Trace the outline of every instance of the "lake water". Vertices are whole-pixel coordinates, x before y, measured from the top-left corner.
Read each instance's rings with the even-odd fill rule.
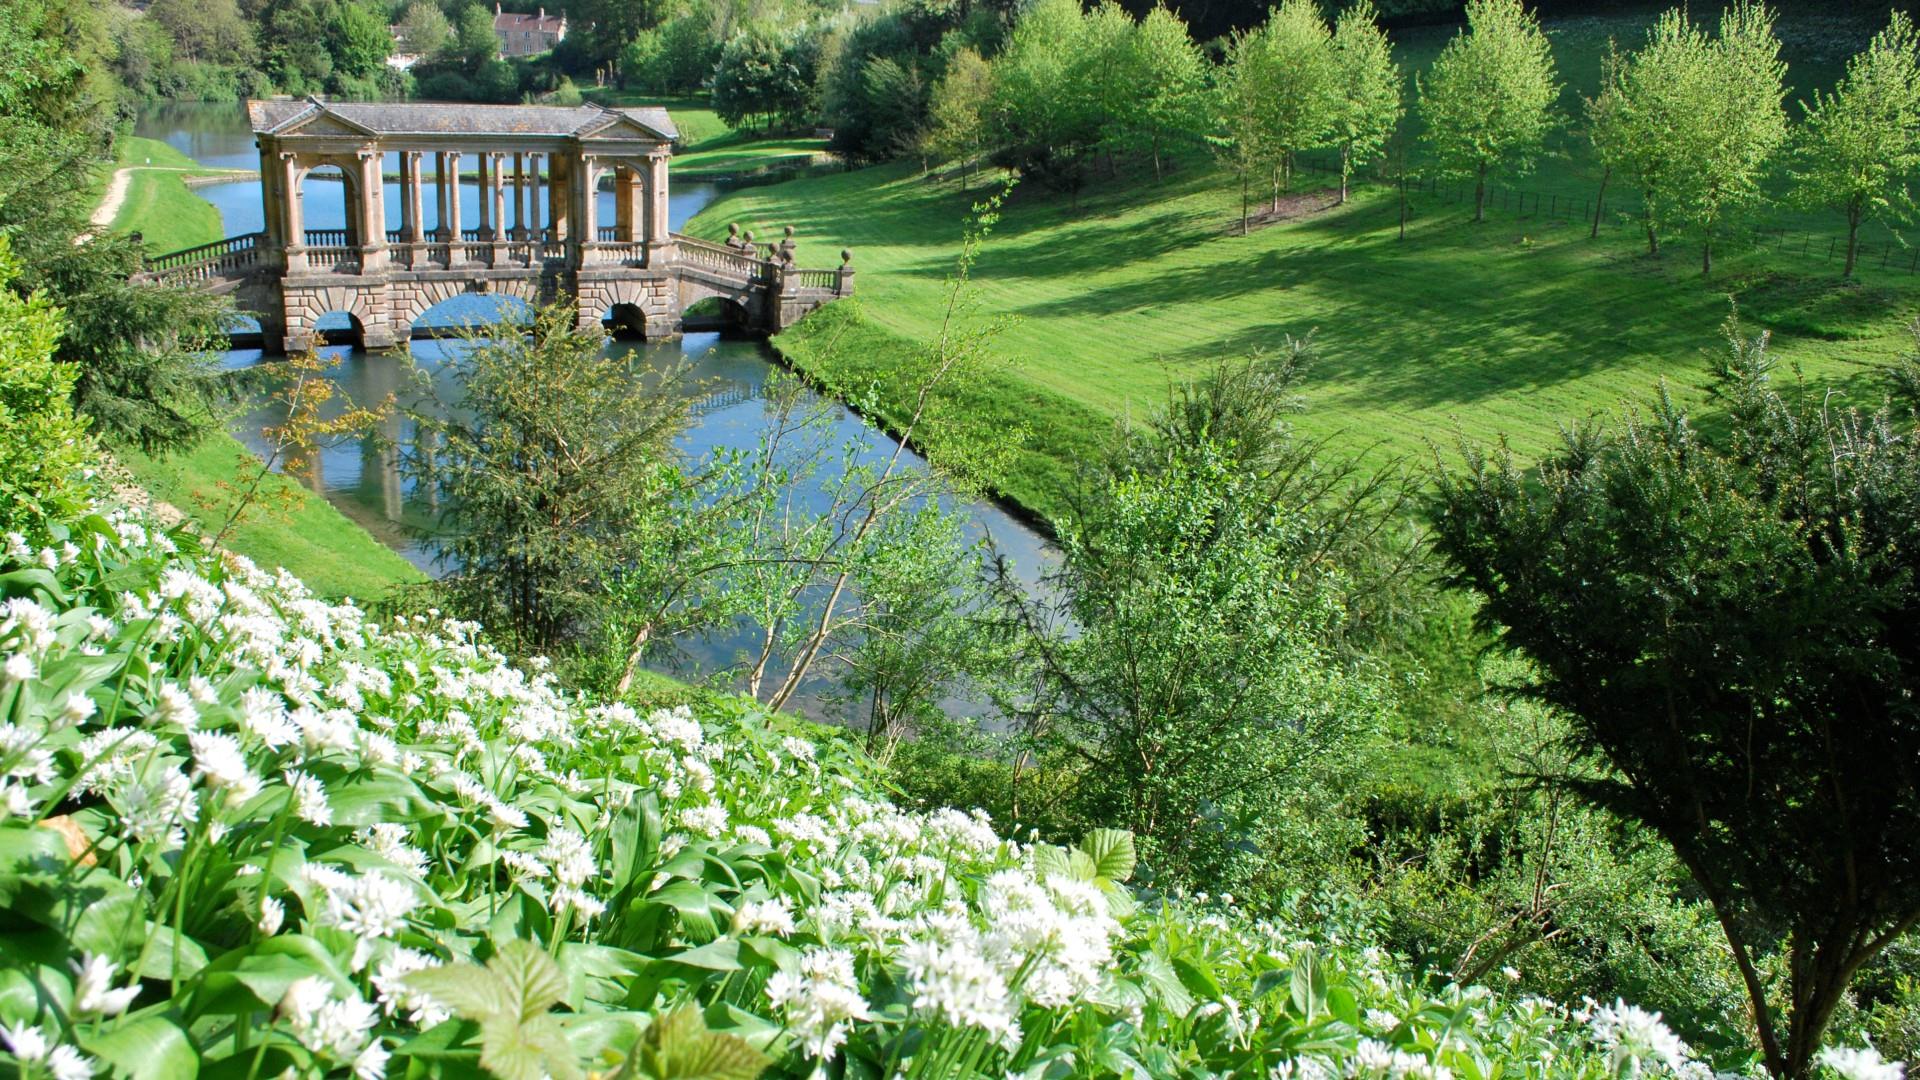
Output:
[[[770,419],[762,391],[776,370],[774,353],[761,341],[702,333],[663,343],[609,342],[608,349],[633,353],[637,364],[659,369],[684,363],[689,366],[692,422],[678,440],[679,448],[695,466],[722,450],[751,450]],[[345,514],[430,574],[442,570],[432,538],[441,510],[428,491],[405,475],[399,464],[415,435],[411,422],[395,415],[376,436],[320,451],[314,487]],[[419,398],[420,379],[436,380],[450,351],[464,347],[455,339],[420,339],[403,351],[373,352],[341,346],[321,350],[340,361],[330,374],[345,400],[372,405],[393,394],[403,406]],[[161,139],[211,166],[257,169],[258,159],[243,111],[236,106],[175,104],[150,110],[136,123],[135,134]],[[976,501],[965,506],[969,538],[995,546],[1027,587],[1036,590],[1058,556],[1044,537],[996,504]],[[678,656],[662,658],[656,667],[688,678],[723,671],[736,662],[751,635],[743,632],[683,643]],[[239,181],[196,189],[221,212],[228,236],[260,229],[262,215],[259,181]],[[835,406],[831,439],[835,445],[858,439],[870,461],[891,453],[896,442],[845,408]],[[344,222],[343,192],[337,184],[308,184],[305,216],[309,228],[339,228]],[[676,185],[670,197],[670,225],[676,230],[721,192],[715,184]],[[458,298],[428,311],[423,323],[457,323],[473,317]],[[258,414],[244,419],[235,434],[258,451],[265,446],[259,428],[273,418]],[[227,366],[240,369],[265,362],[260,350],[235,350],[227,355]],[[794,706],[818,715],[823,687],[816,678]],[[825,506],[827,476],[803,494],[802,503]],[[477,184],[463,186],[466,223],[477,213]],[[961,699],[946,703],[951,712],[978,714],[984,703]],[[396,185],[390,185],[389,208],[397,208]]]

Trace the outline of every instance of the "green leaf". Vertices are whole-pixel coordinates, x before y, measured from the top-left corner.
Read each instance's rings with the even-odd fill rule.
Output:
[[[1067,853],[1065,849],[1052,845],[1036,845],[1033,851],[1036,877],[1043,881],[1049,876],[1056,874],[1065,877],[1072,877]]]
[[[1361,1019],[1357,1001],[1350,987],[1336,984],[1329,987],[1326,997],[1329,1010],[1336,1018],[1352,1027],[1358,1027]]]
[[[496,1016],[517,1015],[517,999],[512,988],[493,972],[472,963],[460,963],[415,972],[406,977],[405,981],[409,987],[424,993],[464,1018],[481,1021]]]
[[[1324,971],[1319,963],[1314,949],[1307,947],[1302,949],[1294,956],[1291,986],[1291,998],[1296,1011],[1304,1018],[1311,1020],[1318,1014],[1325,1003],[1326,992]]]
[[[1156,950],[1142,955],[1138,969],[1138,975],[1143,985],[1150,991],[1162,1010],[1174,1017],[1185,1017],[1196,1004],[1194,997],[1183,984],[1173,966],[1162,953]]]
[[[500,1080],[542,1080],[548,1076],[556,1080],[579,1080],[581,1075],[571,1047],[561,1029],[552,1017],[542,1015],[529,1022],[518,1023],[506,1017],[499,1017],[482,1023],[482,1040],[481,1065]]]
[[[708,944],[663,958],[660,963],[674,964],[720,972],[729,972],[741,970],[739,940],[732,938],[723,938]]]
[[[511,940],[502,945],[487,965],[511,994],[514,1005],[512,1012],[523,1022],[545,1014],[555,1005],[564,1000],[567,994],[567,978],[559,965],[541,948],[526,940]]]
[[[199,1074],[199,1059],[186,1032],[164,1015],[147,1015],[119,1023],[100,1035],[82,1039],[81,1046],[88,1053],[111,1066],[114,1075],[132,1080],[191,1080]]]
[[[1129,880],[1136,864],[1136,849],[1133,835],[1130,831],[1111,829],[1097,829],[1090,832],[1079,846],[1092,859],[1098,877],[1117,883]]]
[[[659,1018],[648,1028],[635,1052],[640,1074],[653,1080],[755,1080],[772,1060],[738,1036],[711,1031],[697,1010],[689,1007],[680,1007]]]

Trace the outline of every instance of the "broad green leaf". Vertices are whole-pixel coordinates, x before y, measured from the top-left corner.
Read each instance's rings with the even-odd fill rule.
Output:
[[[689,1007],[680,1007],[657,1019],[644,1034],[635,1052],[639,1073],[651,1080],[755,1080],[772,1060],[739,1037],[709,1030],[699,1012]]]
[[[1302,949],[1294,956],[1291,986],[1291,997],[1295,1010],[1303,1017],[1310,1020],[1318,1015],[1325,1003],[1325,976],[1314,949],[1307,947]]]
[[[1178,973],[1162,953],[1157,950],[1143,954],[1139,964],[1138,975],[1142,983],[1151,993],[1162,1010],[1174,1017],[1185,1017],[1193,1008],[1196,1002],[1193,996],[1182,983]]]
[[[114,1075],[132,1080],[191,1080],[199,1074],[199,1059],[186,1032],[164,1015],[146,1015],[118,1023],[102,1034],[81,1040],[82,1049],[110,1066]]]
[[[1131,876],[1136,866],[1136,852],[1133,834],[1129,831],[1103,828],[1090,831],[1079,847],[1092,859],[1098,877],[1117,883],[1127,881]]]
[[[405,977],[407,985],[426,994],[464,1018],[478,1020],[517,1013],[518,1000],[512,987],[493,972],[474,964],[460,963],[416,972]]]
[[[723,938],[708,944],[663,958],[659,963],[668,963],[722,972],[741,971],[739,941],[733,938]]]
[[[580,1074],[570,1046],[548,1016],[527,1025],[503,1016],[483,1022],[480,1064],[500,1080],[577,1080]]]
[[[1065,877],[1072,877],[1067,853],[1065,849],[1052,845],[1041,844],[1032,849],[1036,876],[1043,881],[1049,876],[1056,874]]]
[[[510,1010],[524,1022],[545,1014],[554,1006],[565,999],[567,991],[566,976],[558,964],[541,948],[526,940],[512,940],[503,944],[486,965],[508,990],[514,1003]]]
[[[1358,1028],[1361,1018],[1359,1007],[1352,990],[1347,985],[1335,984],[1328,987],[1326,999],[1329,1010],[1336,1018],[1349,1025]]]

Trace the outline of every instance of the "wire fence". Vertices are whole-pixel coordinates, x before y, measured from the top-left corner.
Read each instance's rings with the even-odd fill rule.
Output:
[[[1715,250],[1755,249],[1805,260],[1844,261],[1847,252],[1845,235],[1779,226],[1745,226],[1727,230],[1715,238]],[[1591,228],[1595,212],[1595,197],[1490,184],[1485,195],[1485,210],[1563,226],[1577,221]],[[1859,240],[1856,267],[1920,274],[1920,246],[1906,244],[1891,234],[1870,236],[1863,233]],[[1612,189],[1605,194],[1600,228],[1644,230],[1645,202],[1635,191]],[[1476,190],[1472,183],[1409,175],[1407,185],[1408,194],[1443,203],[1473,205]],[[1340,173],[1339,160],[1300,155],[1295,158],[1295,170],[1337,178]],[[1391,185],[1398,182],[1394,176],[1368,173],[1370,179]]]

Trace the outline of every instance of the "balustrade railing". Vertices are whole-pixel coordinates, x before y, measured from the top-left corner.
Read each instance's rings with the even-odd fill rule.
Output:
[[[307,248],[305,256],[309,268],[319,270],[353,271],[357,269],[359,262],[357,249],[343,246],[316,246]]]
[[[771,267],[769,263],[755,255],[697,239],[676,235],[674,239],[682,261],[691,265],[733,276],[740,276],[752,281],[763,281],[770,277]]]
[[[259,260],[259,247],[264,238],[264,233],[255,232],[227,238],[211,243],[167,253],[144,260],[145,270],[158,280],[174,283],[191,283],[210,279],[253,266]]]
[[[310,247],[347,247],[350,243],[348,229],[309,229],[304,231],[304,243]]]
[[[592,245],[586,246],[583,251],[583,263],[594,264],[643,265],[645,260],[645,244],[637,242],[611,242],[603,240]]]
[[[837,291],[839,285],[840,273],[836,270],[802,269],[788,270],[789,282],[800,288],[811,288]]]
[[[603,242],[618,241],[618,226],[601,226],[596,231],[596,240]]]

